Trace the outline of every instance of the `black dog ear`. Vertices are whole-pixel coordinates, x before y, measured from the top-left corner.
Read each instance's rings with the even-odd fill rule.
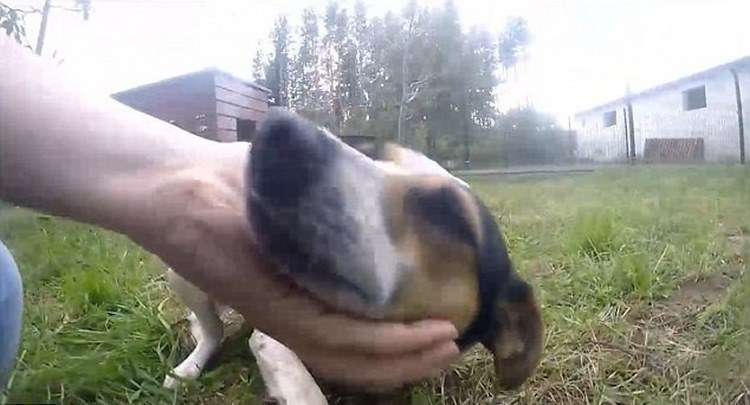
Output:
[[[501,294],[504,301],[513,304],[528,302],[533,298],[533,290],[531,286],[524,281],[514,277],[511,277]]]
[[[512,389],[518,387],[532,375],[540,363],[543,349],[544,327],[539,308],[530,285],[523,281],[512,277],[497,299],[495,306],[495,329],[489,338],[482,342],[485,347],[492,352],[494,358],[496,378],[500,386],[505,389]]]

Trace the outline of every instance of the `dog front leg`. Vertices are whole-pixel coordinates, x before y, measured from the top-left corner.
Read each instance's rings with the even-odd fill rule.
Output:
[[[191,333],[196,342],[196,346],[189,356],[172,371],[171,375],[167,375],[162,386],[172,389],[179,385],[179,379],[194,380],[199,376],[210,359],[219,351],[224,331],[224,326],[217,312],[216,306],[209,296],[170,269],[167,273],[167,279],[172,289],[180,299],[192,312],[188,317]]]

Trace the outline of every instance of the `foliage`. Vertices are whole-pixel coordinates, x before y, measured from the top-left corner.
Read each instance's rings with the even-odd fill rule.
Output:
[[[564,164],[574,162],[575,143],[574,134],[567,130],[559,127],[553,118],[529,107],[517,109],[513,109],[497,115],[493,126],[475,134],[471,147],[472,162],[474,167],[489,167],[521,165]]]
[[[4,33],[13,38],[17,43],[24,45],[26,44],[26,38],[25,23],[24,19],[25,15],[24,11],[19,9],[13,8],[1,2],[0,3],[0,30],[6,32]]]
[[[531,39],[527,23],[522,17],[515,17],[509,20],[503,33],[501,34],[499,42],[499,57],[502,64],[505,69],[511,68],[518,64],[523,55],[525,49],[528,45]]]
[[[303,9],[300,26],[295,29],[289,26],[285,17],[280,17],[271,35],[271,52],[259,49],[253,62],[254,78],[272,90],[277,104],[287,106],[342,134],[364,134],[397,141],[412,146],[418,145],[432,156],[452,154],[452,151],[438,151],[437,147],[462,147],[465,156],[474,138],[494,127],[498,114],[495,102],[501,58],[501,46],[511,46],[508,37],[513,40],[512,50],[516,55],[528,42],[523,20],[517,19],[507,27],[515,32],[499,34],[475,27],[466,32],[462,30],[454,2],[449,0],[439,7],[420,7],[415,0],[407,2],[400,13],[389,12],[382,16],[368,16],[363,1],[356,1],[351,11],[334,0],[327,4],[322,15],[317,15],[314,9]]]
[[[270,62],[264,69],[265,83],[271,91],[272,95],[272,103],[279,106],[288,106],[290,91],[290,61],[289,54],[290,36],[288,20],[284,15],[277,18],[271,37],[274,52]]]

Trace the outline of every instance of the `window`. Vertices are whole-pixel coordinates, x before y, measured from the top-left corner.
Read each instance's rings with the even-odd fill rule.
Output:
[[[256,128],[256,121],[241,119],[237,118],[237,140],[243,142],[252,142],[255,134]]]
[[[616,110],[611,110],[613,111],[608,111],[603,114],[603,123],[604,127],[611,127],[616,125],[617,119],[617,115]]]
[[[708,107],[707,106],[706,96],[705,89],[705,85],[689,89],[682,92],[683,108],[686,111],[704,108]]]

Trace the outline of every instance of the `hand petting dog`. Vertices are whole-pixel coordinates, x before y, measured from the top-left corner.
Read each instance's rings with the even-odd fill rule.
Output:
[[[61,73],[61,69],[37,57],[0,35],[0,99],[0,197],[15,204],[101,226],[127,235],[161,258],[184,277],[244,315],[248,322],[287,345],[318,375],[348,384],[385,388],[435,375],[457,358],[456,329],[448,321],[425,321],[412,324],[365,321],[332,312],[282,279],[258,254],[248,226],[243,175],[247,160],[247,144],[221,144],[190,135],[169,124],[126,107],[104,96],[83,94],[80,86]]]

